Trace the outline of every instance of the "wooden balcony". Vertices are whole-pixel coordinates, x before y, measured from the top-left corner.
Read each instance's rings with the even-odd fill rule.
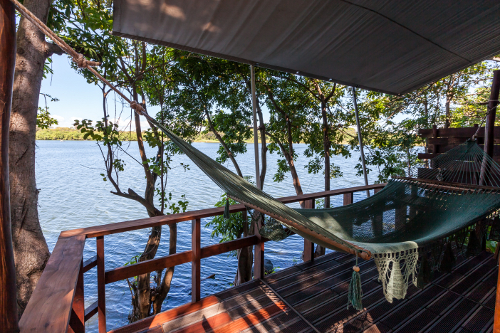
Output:
[[[382,332],[397,330],[410,332],[402,327],[414,325],[436,332],[432,327],[441,327],[441,322],[453,320],[455,330],[466,329],[462,332],[476,332],[477,326],[489,330],[493,321],[493,306],[495,298],[496,265],[491,256],[486,254],[470,259],[463,259],[452,274],[438,277],[431,285],[422,290],[411,287],[407,299],[391,304],[387,303],[377,282],[377,271],[372,260],[361,263],[365,311],[346,310],[347,302],[346,292],[352,271],[354,257],[340,253],[334,253],[313,260],[313,244],[304,240],[304,255],[306,262],[200,300],[200,259],[258,244],[257,249],[263,251],[265,239],[255,236],[204,247],[200,243],[200,219],[223,214],[225,208],[214,208],[178,214],[72,230],[62,232],[38,284],[20,322],[21,332],[85,332],[85,322],[94,316],[98,316],[99,333],[107,332],[105,288],[107,284],[152,271],[191,262],[192,270],[192,302],[113,331],[118,332],[218,332],[253,331],[326,332],[342,328],[343,332],[365,331]],[[193,228],[191,250],[106,271],[104,244],[106,235],[186,221],[191,221]],[[305,201],[307,206],[313,208],[315,199],[342,194],[344,204],[353,203],[353,193],[369,189],[379,191],[385,184],[380,184],[281,198],[282,203]],[[97,268],[97,302],[84,309],[84,287],[85,272]],[[82,253],[87,238],[96,238],[97,256],[84,262]],[[244,205],[232,205],[230,213],[246,212]],[[255,256],[255,266],[263,270],[263,256]],[[446,303],[444,307],[433,307],[441,299]]]
[[[158,315],[112,331],[116,333],[135,332],[167,332],[176,333],[199,332],[288,332],[292,333],[327,332],[371,332],[488,332],[492,330],[497,275],[498,269],[492,255],[485,252],[474,258],[460,258],[451,274],[440,274],[422,290],[410,285],[406,298],[389,303],[385,300],[373,259],[360,264],[361,271],[364,311],[347,309],[347,291],[355,260],[354,256],[336,252],[292,267],[268,276],[213,295],[198,302],[167,311]]]

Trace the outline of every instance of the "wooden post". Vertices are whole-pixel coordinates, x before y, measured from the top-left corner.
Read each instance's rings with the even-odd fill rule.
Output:
[[[70,318],[70,324],[67,332],[74,333],[85,333],[85,316],[84,293],[84,280],[83,257],[82,259],[78,279],[73,300],[71,317]]]
[[[491,88],[490,96],[487,108],[488,112],[486,117],[485,132],[484,151],[491,157],[493,157],[494,151],[494,125],[495,121],[498,102],[500,87],[500,70],[495,70]],[[487,172],[490,167],[484,158],[481,167],[480,178],[479,185],[483,185],[487,184],[488,179],[486,177]]]
[[[263,189],[263,184],[261,184],[260,171],[259,156],[258,133],[257,116],[256,112],[257,106],[256,92],[255,81],[255,67],[252,65],[250,65],[251,75],[251,92],[252,98],[253,120],[254,147],[255,170],[256,184],[257,188],[261,190]]]
[[[313,261],[314,259],[314,245],[311,241],[304,238],[304,240],[303,261]],[[305,208],[308,209],[314,209],[315,204],[314,199],[309,200],[305,201]]]
[[[356,89],[355,87],[352,87],[353,97],[353,102],[355,110],[355,116],[356,120],[357,128],[358,139],[360,147],[360,151],[362,166],[365,184],[367,187],[368,185],[368,181],[366,167],[365,162],[365,158],[363,146],[363,142],[360,125],[358,108],[357,104]],[[369,198],[370,194],[369,190],[366,190],[367,198]]]
[[[263,279],[265,270],[264,267],[264,242],[261,241],[261,236],[259,230],[262,226],[262,221],[265,215],[261,214],[261,216],[256,223],[254,233],[259,239],[259,243],[255,245],[254,252],[254,279]]]
[[[500,268],[499,270],[497,265],[498,272],[498,276],[496,294],[495,310],[494,315],[494,323],[493,332],[496,333],[500,333]]]
[[[438,138],[438,130],[437,125],[433,125],[432,130],[433,135],[432,133],[433,138]],[[435,144],[432,145],[432,150],[428,151],[431,153],[437,154],[437,145]],[[434,165],[434,163],[432,159],[430,161],[430,168],[435,168],[439,167],[438,165]]]
[[[201,284],[201,219],[193,219],[192,222],[192,303],[199,301],[201,296],[201,292],[200,288]]]
[[[494,149],[494,126],[496,115],[496,110],[498,103],[500,87],[500,70],[495,70],[492,83],[490,97],[487,109],[489,113],[486,118],[484,150],[491,157],[493,157]]]
[[[348,192],[350,193],[345,193],[343,196],[343,206],[348,205],[353,203],[353,192]],[[353,226],[351,223],[349,230],[347,230],[348,234],[353,235]]]
[[[104,248],[104,236],[96,236],[97,254],[97,279],[98,287],[97,285],[98,297],[98,323],[99,333],[106,333],[106,317],[105,294],[105,271]]]
[[[15,10],[13,4],[8,0],[0,0],[0,241],[0,288],[0,332],[15,332],[19,331],[16,292],[15,268],[11,229],[10,202],[9,167],[8,153],[9,143],[9,132],[11,105],[14,74],[16,50],[16,39]]]

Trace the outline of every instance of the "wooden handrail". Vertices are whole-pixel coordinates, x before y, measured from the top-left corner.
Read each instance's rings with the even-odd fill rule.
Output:
[[[105,275],[105,283],[107,284],[135,276],[151,272],[153,271],[183,264],[191,261],[192,250],[186,251],[159,258],[149,260],[130,265],[119,267],[112,270],[107,271]]]
[[[83,273],[96,266],[98,267],[98,302],[86,309],[80,306],[77,315],[80,321],[85,321],[98,312],[100,318],[99,327],[101,332],[106,331],[104,297],[106,284],[159,269],[192,261],[194,256],[192,250],[160,258],[157,258],[132,265],[117,268],[106,272],[104,268],[104,236],[112,234],[193,220],[198,222],[203,218],[224,214],[224,207],[219,207],[144,219],[109,224],[100,226],[70,230],[62,232],[20,322],[21,332],[31,332],[43,327],[52,332],[67,332],[69,323],[74,320],[74,306],[73,302],[81,302],[77,293],[83,294],[83,289],[77,292],[78,286],[83,286]],[[258,244],[262,246],[266,239],[254,235],[231,241],[200,248],[200,259]],[[372,189],[378,192],[385,184],[368,185],[343,189],[286,197],[277,199],[285,204],[336,195],[349,195],[352,199],[352,193]],[[85,239],[98,237],[98,256],[83,262],[83,251],[85,243]],[[230,206],[230,213],[245,212],[247,207],[240,204]]]
[[[21,332],[37,332],[41,327],[47,332],[66,332],[71,314],[73,299],[78,279],[85,242],[85,235],[79,235],[74,237],[68,237],[60,236],[34,291],[20,321],[20,326]]]
[[[91,238],[130,231],[158,226],[165,225],[216,216],[224,214],[224,207],[219,207],[215,208],[205,209],[182,213],[142,219],[128,221],[116,223],[107,224],[99,226],[62,231],[61,236],[68,237],[79,235],[84,235],[88,238]],[[386,184],[374,184],[374,185],[354,187],[314,193],[278,198],[277,200],[285,204],[320,198],[328,196],[332,196],[361,191],[383,188]],[[235,213],[247,210],[243,204],[230,205],[230,213]]]

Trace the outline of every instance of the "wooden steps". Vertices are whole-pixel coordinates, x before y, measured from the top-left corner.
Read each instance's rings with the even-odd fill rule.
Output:
[[[194,304],[188,304],[122,328],[113,332],[168,332],[177,333],[200,332],[304,332],[371,332],[488,332],[492,329],[497,275],[497,268],[491,254],[483,253],[473,258],[457,259],[457,264],[450,274],[437,273],[433,282],[421,290],[411,284],[406,299],[389,303],[385,300],[374,261],[360,262],[363,292],[363,312],[347,308],[347,293],[355,258],[351,255],[333,253],[317,259],[313,262],[303,263],[267,276],[263,281],[255,280],[208,297]]]

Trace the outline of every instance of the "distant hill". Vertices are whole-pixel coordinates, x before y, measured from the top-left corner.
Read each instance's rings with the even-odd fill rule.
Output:
[[[84,140],[83,137],[85,135],[75,128],[61,127],[56,128],[42,129],[38,129],[36,133],[36,140]],[[194,141],[197,142],[211,142],[216,143],[218,142],[214,134],[209,132],[197,136]],[[137,141],[136,133],[134,131],[130,132],[121,132],[121,141]],[[356,134],[355,129],[350,128],[346,131],[351,135],[355,136]],[[249,143],[253,143],[253,137],[252,137],[245,142]],[[91,141],[88,138],[87,141]]]

